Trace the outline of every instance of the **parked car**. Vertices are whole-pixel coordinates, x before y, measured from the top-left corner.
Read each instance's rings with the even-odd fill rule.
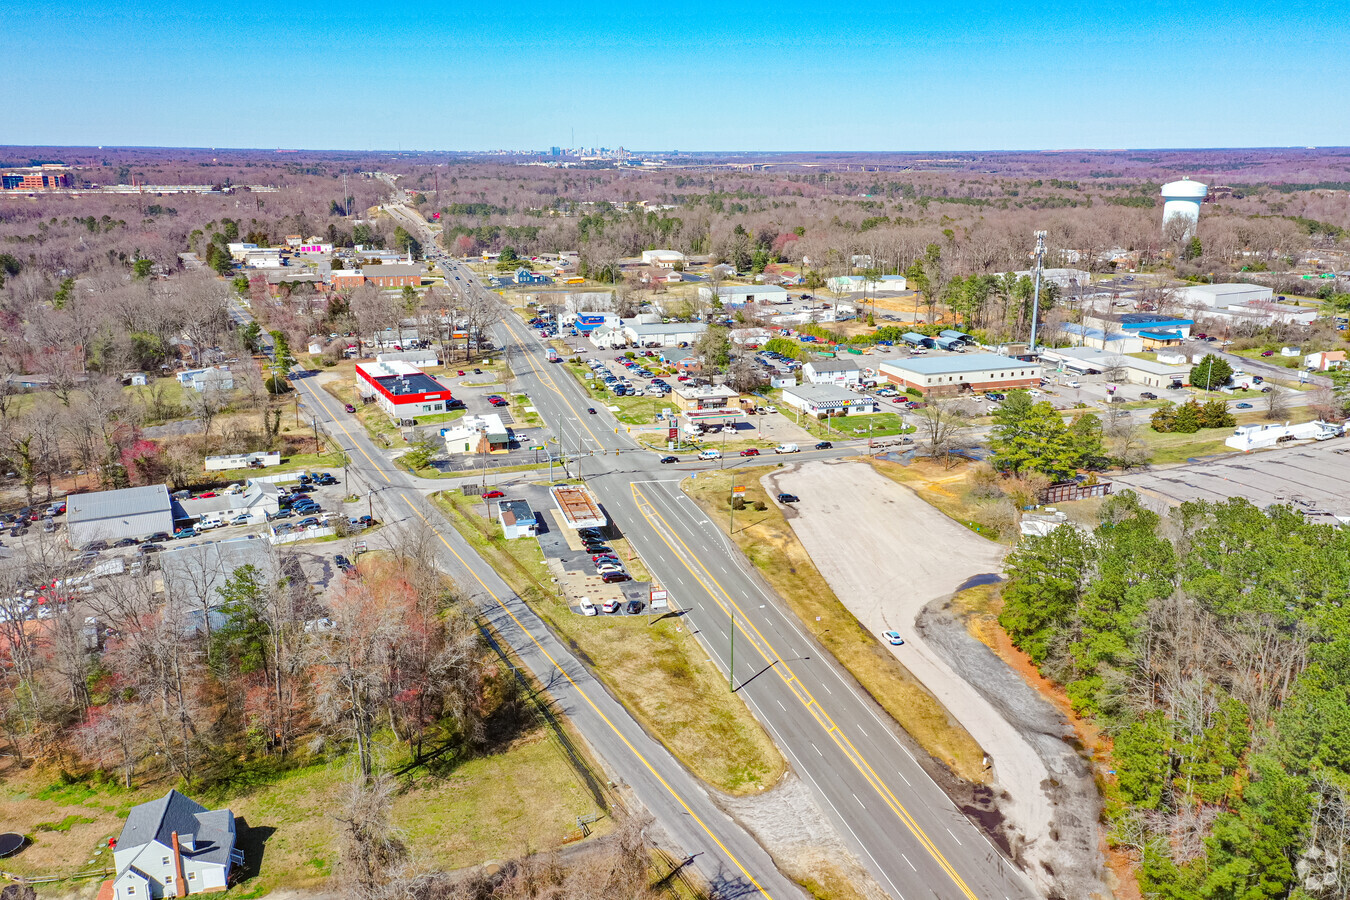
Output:
[[[352,404],[348,403],[344,405],[345,411],[349,413],[356,413],[356,407]]]
[[[127,547],[136,546],[138,542],[135,538],[127,537],[118,540],[112,544],[113,547],[122,548]]]
[[[174,532],[174,539],[183,539],[196,537],[198,533],[193,527],[187,527]]]
[[[170,540],[171,538],[170,534],[163,532],[156,532],[148,537],[146,540],[147,544],[166,541]]]
[[[755,448],[749,448],[741,451],[739,455],[743,457],[755,457],[760,455],[760,451]]]
[[[641,613],[645,605],[642,601],[634,599],[628,602],[626,610],[629,615],[635,615]]]
[[[894,646],[901,646],[906,642],[897,631],[889,630],[882,633],[883,638],[890,644]]]
[[[615,599],[604,601],[602,608],[603,612],[607,614],[612,614],[618,612],[622,605],[622,601]]]
[[[312,527],[320,526],[320,519],[314,516],[310,516],[297,523],[297,527],[302,529]]]
[[[1145,391],[1140,394],[1141,399],[1150,400],[1157,400],[1158,398],[1156,394],[1152,392]]]
[[[623,572],[606,572],[601,577],[605,583],[620,583],[630,580],[628,575]]]
[[[776,496],[779,503],[787,504],[799,502],[799,498],[795,495],[788,493],[781,493]]]
[[[334,563],[338,569],[344,573],[350,571],[353,567],[353,565],[349,559],[343,554],[338,554],[334,556]]]
[[[1261,353],[1261,357],[1270,357],[1274,355],[1275,351],[1271,350],[1266,350]]]
[[[481,496],[483,500],[501,498],[505,496],[504,492],[499,490],[485,491]]]
[[[580,611],[585,616],[593,616],[597,615],[597,611],[596,607],[589,598],[584,597],[579,600]]]
[[[243,513],[233,517],[233,518],[228,521],[231,526],[248,525],[252,520],[251,514]]]

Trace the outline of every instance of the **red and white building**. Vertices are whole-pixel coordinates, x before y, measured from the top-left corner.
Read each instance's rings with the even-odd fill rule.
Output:
[[[380,407],[395,420],[410,419],[447,412],[452,398],[451,392],[435,379],[414,366],[399,360],[369,363],[357,363],[356,368],[359,392],[363,398],[373,397]]]
[[[1035,387],[1042,377],[1042,366],[1037,363],[1030,363],[993,353],[984,353],[887,360],[879,365],[880,374],[891,383],[905,389],[914,388],[926,394],[942,395]]]

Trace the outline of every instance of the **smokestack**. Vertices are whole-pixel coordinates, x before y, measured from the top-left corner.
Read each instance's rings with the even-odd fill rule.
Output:
[[[183,865],[178,832],[174,831],[171,836],[175,875],[175,896],[181,898],[187,896],[187,888]]]

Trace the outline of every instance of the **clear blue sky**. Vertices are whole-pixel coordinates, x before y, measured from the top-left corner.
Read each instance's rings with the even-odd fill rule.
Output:
[[[1350,145],[1350,16],[1340,4],[1306,0],[1185,0],[998,2],[951,0],[834,3],[614,2],[539,3],[435,2],[415,5],[335,2],[245,3],[72,3],[11,9],[0,29],[0,84],[6,85],[0,144],[33,144],[480,150],[567,145],[574,127],[577,144],[661,150],[877,150]]]

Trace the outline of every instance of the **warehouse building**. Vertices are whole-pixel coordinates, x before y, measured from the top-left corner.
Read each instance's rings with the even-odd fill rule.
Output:
[[[1042,350],[1042,360],[1047,366],[1054,366],[1060,371],[1090,381],[1118,381],[1156,388],[1166,388],[1175,383],[1183,383],[1189,375],[1190,366],[1143,359],[1089,347]]]
[[[1272,288],[1260,285],[1234,283],[1230,284],[1210,284],[1190,285],[1176,289],[1175,300],[1186,308],[1208,307],[1214,309],[1222,309],[1233,305],[1273,300],[1274,296]]]
[[[1041,364],[1030,363],[991,353],[971,355],[930,357],[889,360],[880,364],[880,372],[887,380],[903,389],[915,388],[926,394],[941,395],[1034,387],[1042,376]]]
[[[172,502],[165,484],[73,495],[67,497],[67,517],[68,539],[73,547],[83,547],[97,540],[112,541],[127,537],[142,539],[158,533],[171,534],[173,530]]]
[[[725,285],[717,287],[716,296],[725,307],[735,307],[758,303],[785,304],[789,302],[788,293],[785,288],[775,285]],[[698,290],[701,299],[708,303],[714,296],[713,288],[701,285]]]

